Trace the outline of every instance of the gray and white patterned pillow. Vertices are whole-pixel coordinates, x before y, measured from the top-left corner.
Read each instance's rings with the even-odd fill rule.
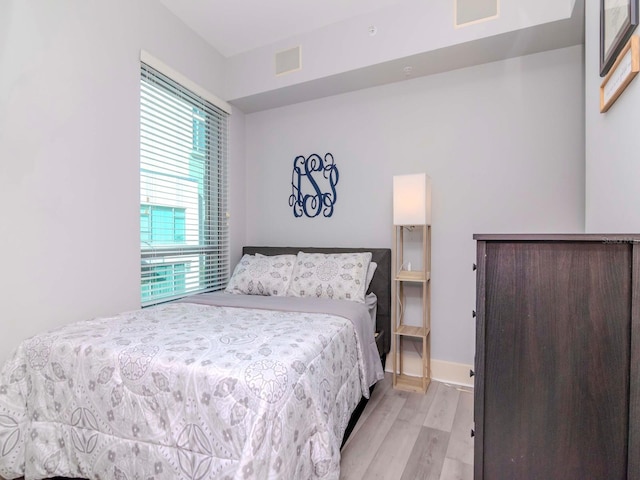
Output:
[[[226,293],[253,295],[276,296],[285,296],[292,274],[296,257],[295,255],[278,255],[274,256],[252,255],[245,254],[235,268],[231,278],[225,290]]]
[[[330,254],[299,252],[296,259],[293,275],[287,294],[288,296],[301,297],[314,297],[356,301],[364,303],[365,299],[367,273],[372,256],[371,252]]]

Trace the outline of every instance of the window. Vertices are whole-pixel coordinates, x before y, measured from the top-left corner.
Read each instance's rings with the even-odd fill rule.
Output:
[[[154,265],[147,269],[146,276],[142,282],[142,299],[159,298],[166,296],[172,296],[181,289],[185,289],[186,267],[186,263],[164,263],[160,265]]]
[[[185,244],[185,240],[186,236],[185,231],[186,226],[185,221],[185,216],[186,208],[157,206],[141,204],[140,218],[141,240],[142,244],[155,244],[159,243],[170,244]]]
[[[189,90],[146,63],[143,58],[141,65],[140,147],[140,229],[141,251],[141,298],[143,307],[189,294],[223,289],[229,278],[227,208],[227,113],[206,99]]]

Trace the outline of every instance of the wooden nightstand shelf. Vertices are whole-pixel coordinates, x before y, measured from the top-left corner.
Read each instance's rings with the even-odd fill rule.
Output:
[[[412,227],[396,225],[394,229],[394,247],[392,251],[392,266],[394,274],[392,285],[392,344],[393,386],[399,389],[425,393],[430,382],[431,373],[430,364],[430,277],[431,259],[430,255],[431,233],[431,225],[423,225]],[[419,271],[409,270],[402,270],[405,266],[404,253],[404,232],[405,228],[422,229],[422,251],[423,269]],[[405,294],[404,290],[406,284],[416,284],[420,286],[422,303],[421,310],[421,318],[414,320],[413,324],[406,323],[403,306]],[[417,340],[421,343],[421,376],[406,375],[403,346],[406,340]]]

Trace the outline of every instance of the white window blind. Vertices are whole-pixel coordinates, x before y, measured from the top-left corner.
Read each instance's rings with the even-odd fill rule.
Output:
[[[141,61],[140,136],[140,226],[141,250],[141,304],[145,306],[182,297],[189,294],[218,290],[225,288],[229,275],[229,250],[227,208],[227,113]]]

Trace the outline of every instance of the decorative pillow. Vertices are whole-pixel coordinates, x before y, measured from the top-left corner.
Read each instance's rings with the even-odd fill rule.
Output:
[[[285,295],[291,278],[296,257],[295,255],[278,255],[274,256],[252,255],[245,254],[237,265],[227,286],[224,292],[236,294],[258,295],[271,296],[269,295],[280,296]]]
[[[328,298],[355,301],[364,303],[365,299],[367,273],[372,256],[371,252],[335,254],[309,253],[299,252],[296,259],[293,275],[287,294],[287,296]]]
[[[374,275],[377,268],[377,263],[372,261],[371,261],[367,270],[366,280],[365,293],[369,290],[370,285]]]

